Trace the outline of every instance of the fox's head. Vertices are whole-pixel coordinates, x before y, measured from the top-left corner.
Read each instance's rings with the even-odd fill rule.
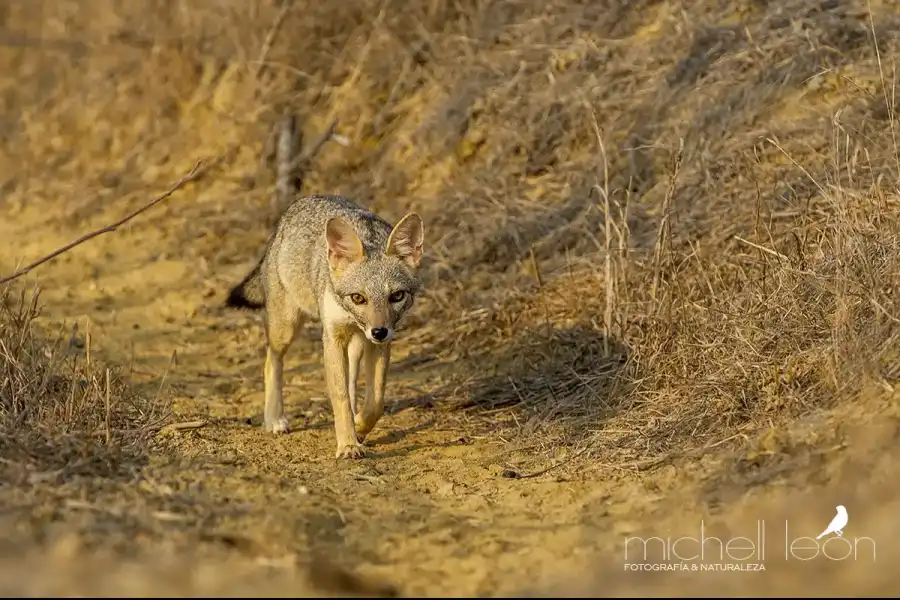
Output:
[[[339,303],[352,317],[369,340],[377,344],[391,341],[402,319],[410,309],[421,286],[419,268],[423,247],[424,230],[421,218],[416,213],[409,213],[393,227],[382,249],[366,248],[355,230],[342,217],[332,217],[326,224],[326,237],[332,284]]]

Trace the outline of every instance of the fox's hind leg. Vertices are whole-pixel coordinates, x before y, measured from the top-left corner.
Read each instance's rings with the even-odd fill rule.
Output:
[[[264,430],[268,432],[278,434],[289,432],[288,421],[284,413],[283,392],[283,367],[284,357],[294,339],[301,322],[300,316],[289,310],[280,294],[271,294],[266,307],[266,319],[267,351],[264,374],[265,386]]]

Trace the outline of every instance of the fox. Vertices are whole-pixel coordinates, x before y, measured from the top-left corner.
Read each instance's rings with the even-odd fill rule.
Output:
[[[290,431],[283,400],[283,360],[299,329],[311,320],[321,323],[325,379],[333,413],[336,444],[335,459],[354,459],[366,456],[363,443],[383,415],[392,343],[424,286],[420,271],[424,242],[424,224],[418,213],[408,212],[395,225],[347,197],[336,195],[312,195],[297,197],[280,216],[255,267],[229,291],[225,304],[230,308],[262,310],[266,341],[264,376],[264,431],[281,435]],[[358,398],[357,390],[361,364],[366,381],[365,398]]]

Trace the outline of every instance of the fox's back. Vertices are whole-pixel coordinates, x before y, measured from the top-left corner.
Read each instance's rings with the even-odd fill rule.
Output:
[[[286,209],[275,230],[265,258],[264,278],[270,279],[276,277],[281,286],[301,305],[296,307],[313,314],[318,313],[318,300],[330,287],[325,234],[326,224],[331,217],[339,216],[356,231],[367,252],[383,251],[392,228],[391,224],[347,198],[334,195],[300,196]]]

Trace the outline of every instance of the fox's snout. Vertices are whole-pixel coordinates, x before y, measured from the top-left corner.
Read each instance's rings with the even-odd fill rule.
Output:
[[[392,328],[388,327],[373,327],[366,332],[366,336],[373,342],[378,343],[384,343],[389,341],[393,338],[394,332]]]

